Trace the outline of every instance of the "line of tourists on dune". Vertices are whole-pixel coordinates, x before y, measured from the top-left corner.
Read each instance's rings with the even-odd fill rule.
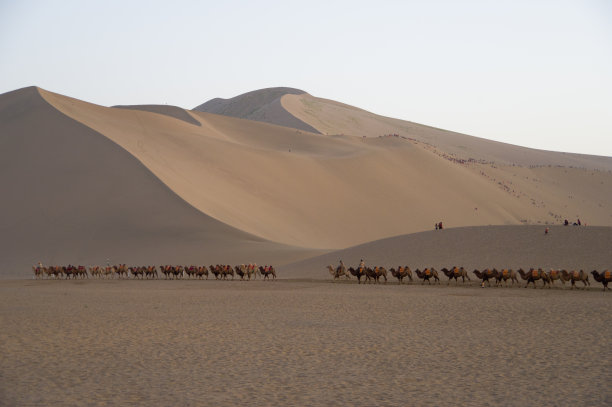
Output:
[[[159,278],[157,266],[128,266],[124,264],[86,267],[81,265],[77,266],[70,265],[66,266],[52,266],[44,267],[40,261],[37,266],[32,267],[33,272],[36,279],[73,279],[98,278],[111,278],[155,279]],[[218,265],[202,266],[163,265],[158,267],[165,279],[208,279],[211,273],[216,279],[222,280],[239,278],[243,280],[256,279],[258,275],[264,279],[276,279],[276,270],[272,265],[258,266],[254,263],[235,265]]]
[[[490,286],[492,280],[496,286],[508,285],[509,280],[512,285],[519,284],[518,275],[526,282],[525,287],[532,283],[536,289],[536,281],[542,281],[542,287],[551,287],[557,279],[564,284],[569,281],[574,289],[577,282],[583,282],[583,287],[590,286],[589,274],[583,270],[575,270],[569,271],[562,269],[545,271],[541,268],[536,269],[530,268],[527,272],[521,268],[517,270],[505,269],[487,268],[481,271],[476,269],[472,272],[481,282],[481,287]],[[383,279],[386,284],[388,272],[386,268],[381,266],[366,267],[363,258],[357,267],[346,267],[340,259],[340,264],[334,268],[331,264],[326,267],[334,280],[342,278],[350,279],[356,277],[360,285],[363,277],[364,283],[378,283]],[[466,280],[471,281],[469,274],[464,267],[454,266],[450,268],[442,268],[441,272],[448,277],[448,285],[454,278],[456,285],[461,279],[464,284]],[[414,272],[418,278],[422,280],[422,284],[426,283],[440,283],[439,273],[434,267],[421,269],[417,268]],[[396,268],[392,267],[388,270],[392,277],[397,278],[399,285],[406,278],[413,282],[412,270],[407,266],[400,266]],[[591,273],[595,281],[602,283],[604,290],[608,289],[608,283],[612,281],[612,273],[609,269],[601,273],[594,269]]]

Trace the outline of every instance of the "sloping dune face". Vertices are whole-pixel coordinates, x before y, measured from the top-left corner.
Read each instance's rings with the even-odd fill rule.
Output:
[[[456,158],[465,160],[472,159],[494,162],[501,165],[546,166],[562,166],[606,170],[612,170],[612,158],[579,154],[563,153],[532,149],[461,134],[411,122],[382,116],[348,105],[334,101],[316,97],[306,94],[287,94],[282,97],[281,104],[291,114],[325,134],[342,134],[360,137],[378,137],[390,134],[396,134],[410,138],[426,147],[439,150]]]
[[[302,90],[284,87],[276,87],[249,92],[229,99],[215,98],[193,109],[195,111],[205,112],[274,124],[311,132],[318,133],[317,129],[302,121],[287,111],[281,104],[281,98],[287,95],[301,95],[306,93]]]
[[[36,88],[31,87],[0,95],[0,188],[2,192],[0,203],[0,246],[4,255],[0,257],[0,271],[3,278],[29,273],[29,267],[41,260],[46,264],[106,264],[107,259],[112,263],[144,264],[179,263],[267,261],[272,254],[291,257],[300,251],[266,241],[223,224],[193,208],[166,186],[133,156],[103,135],[61,113],[43,99]]]
[[[227,224],[267,239],[306,247],[325,248],[343,247],[392,235],[432,228],[431,223],[445,214],[463,224],[518,223],[522,208],[520,202],[507,200],[505,194],[474,173],[439,157],[402,139],[362,139],[354,137],[330,137],[262,123],[194,112],[201,127],[154,113],[101,107],[43,91],[44,98],[67,115],[108,137],[131,153],[173,190],[196,208]]]
[[[448,132],[414,124],[415,134],[384,123],[385,129],[372,129],[397,136],[373,137],[341,131],[334,135],[319,134],[253,121],[194,111],[188,112],[199,122],[199,126],[169,116],[146,111],[105,108],[41,90],[45,99],[60,111],[109,138],[132,154],[178,195],[199,210],[226,224],[269,240],[305,247],[326,249],[341,248],[391,236],[433,229],[433,222],[443,221],[446,227],[478,225],[559,222],[566,217],[573,220],[580,215],[589,224],[612,225],[612,188],[603,188],[612,183],[611,175],[607,170],[561,167],[537,167],[502,165],[487,160],[486,152],[474,149],[475,160],[468,161],[421,140],[421,134],[440,137]],[[371,128],[361,116],[347,119],[345,114],[331,114],[320,112],[317,117],[338,129],[355,120],[360,124],[355,131]],[[303,95],[284,95],[281,103],[295,96],[311,98]],[[353,114],[372,115],[352,107]],[[597,163],[610,164],[610,159],[600,158]],[[334,106],[345,109],[351,108],[334,102]]]
[[[382,266],[388,268],[408,265],[413,271],[417,268],[433,267],[440,271],[443,267],[463,266],[467,269],[471,280],[477,279],[471,272],[475,269],[496,268],[500,270],[506,268],[527,270],[531,268],[579,270],[607,270],[612,262],[612,227],[595,226],[591,227],[564,226],[558,225],[549,227],[549,233],[545,234],[544,227],[535,225],[485,226],[455,228],[438,231],[434,230],[384,239],[325,254],[287,265],[282,269],[289,278],[331,278],[324,266],[330,264],[338,265],[338,259],[342,259],[347,267],[357,267],[361,259],[369,266]],[[443,281],[448,279],[440,272]],[[418,280],[414,274],[413,279]]]

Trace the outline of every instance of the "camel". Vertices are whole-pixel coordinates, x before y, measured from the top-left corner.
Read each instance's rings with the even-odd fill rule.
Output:
[[[141,267],[128,267],[129,272],[134,278],[138,279],[140,275],[140,279],[144,279],[144,273]]]
[[[603,290],[609,289],[608,287],[608,283],[612,281],[612,273],[608,270],[606,270],[601,273],[599,273],[595,270],[594,270],[590,273],[592,274],[595,281],[599,282],[603,284],[604,288]]]
[[[398,266],[397,270],[393,268],[389,270],[392,276],[398,279],[398,283],[401,285],[403,281],[404,278],[407,277],[412,281],[413,281],[412,277],[412,273],[409,267],[407,266]]]
[[[556,270],[550,269],[548,273],[547,272],[548,276],[551,286],[552,286],[556,280],[560,280],[565,286],[565,282],[569,280],[565,279],[564,280],[561,270]]]
[[[237,276],[239,276],[241,280],[244,280],[245,275],[247,275],[246,270],[246,268],[244,264],[240,265],[236,265],[234,268],[234,270]]]
[[[38,266],[32,266],[32,269],[36,279],[42,279],[43,277],[44,270],[42,267]]]
[[[387,279],[387,271],[384,267],[376,266],[373,268],[366,268],[366,281],[368,282],[373,279],[375,283],[379,283],[380,281],[380,277],[383,277],[385,280],[385,284],[388,280]]]
[[[541,279],[543,284],[542,285],[542,289],[548,284],[550,289],[550,280],[548,276],[541,268],[537,269],[530,268],[529,272],[525,273],[525,272],[521,267],[518,271],[522,278],[522,279],[527,281],[525,288],[532,282],[534,285],[534,290],[536,287],[536,281]]]
[[[356,269],[352,267],[349,267],[349,273],[354,276],[357,277],[359,285],[361,282],[361,277],[365,277],[366,275],[366,271],[365,267],[359,267]]]
[[[254,279],[256,279],[258,270],[257,265],[253,263],[254,264],[249,263],[251,264],[248,264],[246,269],[249,280],[250,280],[251,276],[252,275]]]
[[[204,275],[205,277],[206,275],[206,279],[208,279],[209,272],[206,266],[201,266],[199,267],[198,267],[196,272],[196,276],[198,279],[202,279]]]
[[[576,287],[575,285],[577,281],[581,281],[584,285],[585,288],[588,284],[590,286],[589,278],[587,273],[582,270],[578,271],[574,270],[568,273],[567,271],[563,270],[562,273],[564,277],[568,279],[571,283],[571,287],[572,289]]]
[[[190,266],[185,266],[184,269],[185,273],[189,279],[190,278],[195,277],[197,270],[196,266],[192,265]]]
[[[462,267],[459,268],[455,266],[454,266],[449,270],[443,267],[441,271],[449,278],[447,285],[449,285],[451,280],[453,277],[458,285],[458,278],[462,278],[462,281],[464,284],[467,277],[468,281],[471,281],[469,276],[466,270]]]
[[[269,279],[269,276],[272,275],[274,280],[275,278],[276,280],[276,275],[275,270],[273,266],[267,266],[267,264],[264,268],[264,266],[260,266],[259,269],[260,274],[262,275],[264,280]]]
[[[154,266],[149,266],[145,268],[144,272],[147,279],[151,278],[156,279],[158,278],[157,268]]]
[[[482,279],[481,286],[482,287],[486,286],[485,285],[485,281],[489,286],[491,285],[490,280],[497,278],[499,272],[495,269],[487,269],[489,268],[485,269],[481,272],[477,269],[473,270],[473,272],[481,281]]]
[[[433,267],[431,268],[425,268],[422,272],[418,267],[415,271],[415,274],[416,272],[418,278],[423,279],[422,283],[423,285],[426,280],[430,285],[431,283],[431,278],[433,278],[440,285],[440,281],[439,276],[437,270],[436,271]]]
[[[348,279],[350,279],[350,274],[346,269],[344,265],[340,265],[335,268],[337,269],[334,269],[332,265],[328,265],[327,268],[330,273],[333,277],[334,280],[338,279],[342,276],[344,276]]]
[[[122,278],[123,275],[126,278],[128,278],[128,270],[125,264],[121,264],[118,266],[114,266],[114,271],[118,276],[118,278]]]
[[[502,280],[503,281],[507,287],[507,280],[511,280],[513,286],[516,281],[517,285],[519,283],[516,272],[514,270],[510,269],[501,269],[503,270],[499,271],[496,277],[496,286],[502,285],[501,284]]]

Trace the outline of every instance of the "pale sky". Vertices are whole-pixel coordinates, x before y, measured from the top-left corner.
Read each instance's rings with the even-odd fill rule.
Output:
[[[0,0],[0,93],[32,85],[97,104],[171,104],[190,109],[214,97],[231,97],[256,89],[279,86],[297,87],[315,96],[336,100],[377,113],[477,136],[535,148],[612,156],[612,0],[578,1],[332,1],[56,1]]]

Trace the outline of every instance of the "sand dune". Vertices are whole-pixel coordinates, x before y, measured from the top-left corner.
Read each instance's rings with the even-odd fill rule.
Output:
[[[263,122],[294,128],[310,132],[319,133],[316,129],[296,117],[287,111],[281,103],[281,98],[285,95],[297,95],[304,94],[304,91],[297,89],[282,87],[263,89],[246,93],[229,99],[216,98],[202,104],[192,110]]]
[[[118,105],[112,107],[117,108],[135,110],[146,111],[161,114],[181,120],[191,124],[198,125],[202,125],[193,116],[183,109],[175,106],[161,105]]]
[[[36,88],[26,88],[0,96],[1,171],[0,182],[3,197],[0,201],[0,246],[4,249],[0,261],[1,277],[29,276],[29,266],[41,260],[47,264],[105,264],[107,259],[114,263],[142,264],[220,262],[248,262],[251,257],[260,262],[270,261],[271,255],[292,258],[295,254],[306,256],[301,250],[270,242],[220,223],[187,204],[130,154],[104,136],[60,113],[43,99]]]
[[[98,106],[42,91],[44,97],[59,110],[110,138],[136,157],[177,194],[199,210],[229,225],[264,238],[293,245],[326,249],[345,247],[394,235],[429,230],[433,221],[444,220],[453,226],[557,222],[562,218],[588,212],[590,224],[610,225],[611,194],[601,192],[601,182],[610,183],[611,174],[600,172],[594,179],[584,176],[580,183],[597,198],[584,202],[544,199],[549,191],[540,183],[533,189],[531,183],[537,169],[521,168],[528,180],[516,177],[514,167],[506,168],[502,174],[493,176],[494,164],[458,164],[439,152],[404,138],[366,138],[350,136],[325,136],[268,124],[192,111],[201,127],[146,112],[125,111]]]
[[[441,221],[448,227],[561,223],[566,217],[571,221],[580,218],[589,225],[612,226],[612,172],[606,169],[612,158],[569,155],[518,148],[505,153],[502,143],[491,143],[474,138],[405,122],[384,118],[340,103],[321,100],[303,93],[252,92],[254,108],[279,99],[291,113],[320,127],[321,133],[313,133],[293,128],[169,106],[103,107],[35,88],[2,95],[2,118],[5,164],[2,183],[13,198],[3,203],[5,212],[16,215],[6,222],[4,241],[14,240],[10,249],[20,254],[30,233],[42,224],[45,234],[38,234],[20,261],[7,261],[6,265],[43,260],[47,262],[97,262],[110,256],[103,254],[76,256],[82,236],[105,236],[99,241],[110,241],[119,229],[138,246],[149,217],[163,223],[169,218],[203,219],[207,221],[184,221],[187,233],[177,232],[192,243],[176,244],[189,253],[203,235],[224,243],[210,244],[211,248],[239,254],[244,240],[271,247],[255,260],[246,256],[228,257],[280,264],[290,263],[310,253],[345,248],[390,237],[431,230],[434,222]],[[523,154],[529,162],[561,157],[584,167],[506,164]],[[355,129],[372,134],[395,132],[397,137],[363,137],[365,133],[327,135],[322,132]],[[70,249],[43,251],[43,242],[53,234],[48,230],[59,230],[56,247]],[[453,146],[467,141],[463,151],[475,160],[467,161],[452,152]],[[87,143],[93,139],[107,146],[104,155]],[[292,246],[272,255],[272,242]],[[124,188],[107,204],[114,183]],[[52,209],[48,214],[37,199],[40,195]],[[145,200],[156,207],[149,212],[140,208]],[[201,232],[210,228],[208,221],[218,226],[218,233]],[[146,246],[138,260],[150,263]],[[117,241],[110,245],[128,251],[128,246]],[[240,110],[247,108],[246,98],[238,98]],[[440,141],[439,147],[427,142],[426,137]],[[21,165],[36,156],[35,165]],[[65,252],[60,260],[51,254]],[[133,219],[128,225],[118,220]],[[162,194],[164,199],[150,198]]]
[[[346,266],[357,266],[362,258],[369,265],[383,266],[387,268],[408,265],[411,269],[433,267],[439,270],[444,267],[463,266],[469,270],[470,277],[474,280],[472,269],[497,268],[527,269],[540,267],[547,271],[551,269],[584,270],[590,273],[593,269],[600,270],[612,269],[612,227],[549,226],[549,234],[544,234],[545,226],[525,225],[516,226],[500,226],[466,227],[423,232],[384,239],[333,252],[287,265],[281,268],[282,275],[290,278],[331,279],[325,267],[330,264],[336,266],[341,258]],[[441,275],[443,282],[448,279]]]
[[[410,122],[377,115],[355,107],[334,101],[320,98],[305,94],[287,94],[282,97],[281,104],[291,114],[325,134],[348,134],[361,137],[376,137],[388,134],[396,134],[412,138],[423,144],[460,159],[472,159],[494,162],[499,165],[548,166],[570,166],[591,169],[612,170],[612,159],[607,157],[555,152],[527,148],[480,138]]]

